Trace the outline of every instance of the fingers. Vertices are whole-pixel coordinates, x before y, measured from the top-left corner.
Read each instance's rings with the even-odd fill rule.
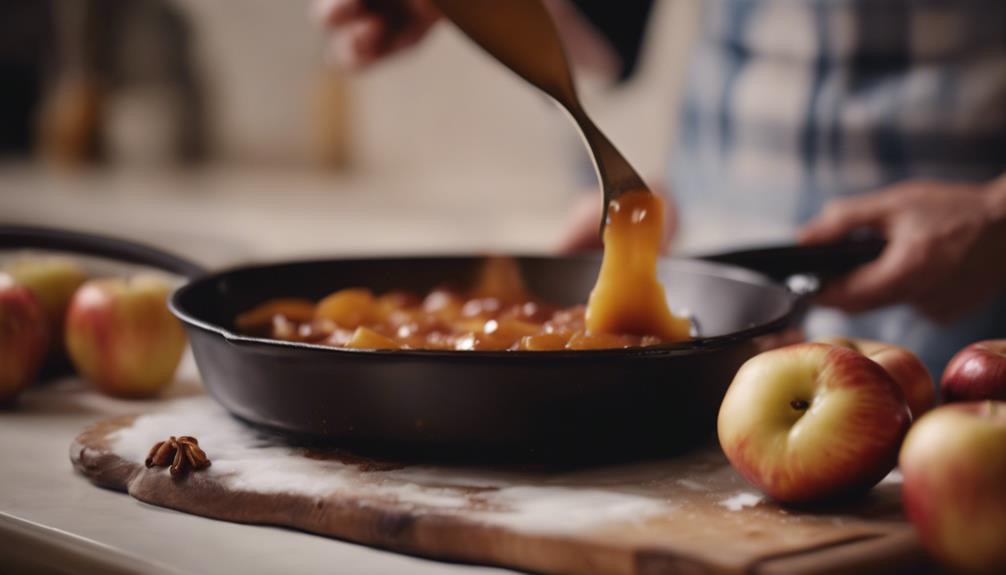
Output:
[[[806,225],[798,235],[799,242],[806,245],[824,244],[838,241],[855,229],[866,227],[880,228],[891,209],[891,200],[888,194],[878,193],[859,197],[835,200],[827,204],[820,214]]]
[[[338,65],[351,70],[358,69],[372,63],[382,55],[385,38],[385,24],[379,17],[372,15],[364,15],[347,24],[343,25],[339,33],[332,37],[330,47],[330,55]]]
[[[1006,282],[1006,268],[990,266],[987,262],[1001,255],[995,248],[989,248],[990,228],[989,206],[981,194],[982,186],[908,181],[871,195],[838,201],[831,204],[803,230],[800,240],[810,244],[837,240],[857,228],[865,226],[881,231],[889,243],[879,259],[827,284],[818,301],[853,313],[901,302],[908,303],[937,323],[951,321],[972,310],[993,296]],[[996,269],[1002,269],[1003,282],[995,281]]]
[[[314,14],[316,21],[328,27],[337,27],[348,24],[356,18],[363,16],[367,12],[364,0],[317,0],[314,5]]]
[[[332,29],[333,33],[329,41],[328,56],[336,65],[348,69],[358,69],[372,62],[380,56],[380,50],[384,41],[385,27],[381,16],[368,10],[365,0],[320,0],[315,3],[315,17],[322,25]]]
[[[387,55],[417,43],[426,33],[439,17],[439,13],[428,0],[392,0],[377,2],[362,0],[317,0],[314,6],[315,19],[332,31],[328,49],[328,56],[336,65],[353,70],[362,68]]]
[[[888,246],[876,261],[866,264],[844,276],[828,282],[817,299],[818,303],[851,312],[862,311],[904,300],[906,285],[917,272],[918,266],[912,244],[904,237],[888,237]],[[798,237],[800,243],[807,245],[823,244],[839,241],[856,229],[865,227],[886,230],[895,214],[896,205],[892,201],[893,195],[891,190],[868,195],[835,200],[826,205],[822,212],[801,230]]]
[[[843,277],[832,280],[826,284],[822,292],[817,299],[819,304],[838,308],[848,312],[857,312],[892,304],[910,299],[925,264],[924,251],[917,249],[913,242],[906,241],[893,236],[889,241],[888,246],[877,260],[864,265]]]

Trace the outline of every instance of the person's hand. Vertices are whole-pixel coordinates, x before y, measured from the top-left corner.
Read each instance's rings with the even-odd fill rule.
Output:
[[[1006,178],[990,184],[955,184],[919,181],[909,181],[875,193],[833,201],[801,231],[800,242],[806,244],[821,244],[837,241],[856,228],[871,228],[885,235],[888,244],[878,259],[827,285],[819,297],[819,303],[851,312],[862,311],[906,301],[935,321],[949,322],[978,307],[1006,289]]]
[[[601,249],[603,245],[599,232],[601,219],[602,199],[597,192],[582,194],[577,198],[571,211],[558,244],[558,250],[562,253],[571,253]],[[677,213],[672,195],[663,192],[662,186],[651,186],[651,190],[664,198],[666,209],[664,220],[665,242],[665,250],[677,228]]]
[[[439,13],[429,0],[315,0],[315,17],[331,32],[329,52],[336,63],[345,68],[354,70],[363,68],[386,56],[413,45],[419,41],[439,18]]]

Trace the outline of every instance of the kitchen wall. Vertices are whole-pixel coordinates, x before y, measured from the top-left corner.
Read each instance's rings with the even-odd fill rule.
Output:
[[[123,25],[103,39],[121,57],[103,92],[87,82],[71,83],[64,102],[54,108],[72,137],[98,119],[106,125],[106,158],[96,165],[54,170],[49,162],[0,163],[0,212],[3,220],[96,231],[141,239],[217,264],[250,258],[370,253],[505,251],[549,251],[554,247],[575,196],[590,185],[587,157],[571,123],[545,99],[473,47],[448,25],[439,25],[423,45],[361,74],[343,78],[324,65],[324,36],[311,20],[309,0],[100,0]],[[579,78],[588,109],[645,177],[658,180],[664,172],[677,90],[700,0],[665,0],[657,4],[639,74],[628,85],[614,89],[595,77]],[[205,162],[195,168],[155,160],[167,148],[157,134],[170,135],[180,118],[194,118],[201,122]],[[204,103],[178,114],[177,99],[197,94]],[[199,88],[171,92],[171,77],[185,78]],[[104,97],[106,109],[101,118],[93,114],[94,99]],[[77,6],[85,0],[56,0],[53,6]],[[56,16],[73,22],[73,13]]]
[[[579,142],[569,122],[537,94],[479,52],[449,26],[441,25],[420,47],[347,80],[350,145],[354,167],[367,170],[419,170],[431,164],[449,164],[504,173],[514,169],[566,170]],[[310,1],[238,0],[174,0],[189,14],[194,28],[202,72],[207,81],[214,150],[229,161],[295,163],[311,156],[312,112],[317,88],[325,78],[323,36],[310,19]],[[616,142],[645,173],[659,175],[663,169],[676,91],[699,0],[664,0],[656,9],[640,74],[626,89],[608,90],[586,81],[588,106]]]

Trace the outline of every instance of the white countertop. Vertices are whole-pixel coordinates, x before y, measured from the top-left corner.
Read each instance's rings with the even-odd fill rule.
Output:
[[[506,178],[487,177],[485,170],[469,167],[453,173],[332,175],[319,172],[208,169],[188,174],[127,172],[53,173],[22,165],[0,165],[0,222],[43,225],[99,232],[136,239],[187,255],[206,265],[219,266],[247,260],[368,253],[471,252],[494,250],[545,252],[554,243],[572,187],[546,174],[508,174]],[[149,506],[122,494],[97,488],[73,471],[68,455],[69,444],[85,426],[108,416],[161,409],[176,397],[201,392],[194,365],[189,360],[164,399],[146,402],[122,401],[103,397],[73,377],[29,388],[14,409],[0,412],[0,573],[30,567],[70,573],[367,573],[501,573],[505,571],[422,560],[286,529],[226,523]]]
[[[418,174],[372,171],[338,176],[316,171],[205,168],[194,173],[99,171],[70,174],[40,170],[33,165],[0,165],[0,223],[34,224],[98,232],[139,240],[185,255],[211,267],[247,261],[326,255],[488,252],[548,253],[558,237],[577,186],[554,171],[500,171],[498,167],[459,165],[449,171],[430,169]],[[389,553],[284,529],[230,524],[147,506],[121,494],[96,488],[73,472],[67,455],[71,440],[88,424],[111,415],[160,409],[175,396],[201,392],[191,362],[164,399],[148,402],[125,402],[102,397],[74,379],[37,386],[26,392],[15,409],[0,413],[0,570],[9,562],[57,567],[56,572],[363,573],[469,573],[501,571],[433,562]]]
[[[72,377],[32,387],[23,395],[15,409],[0,411],[0,459],[5,462],[0,473],[0,573],[42,568],[69,573],[274,573],[453,574],[503,573],[509,571],[443,563],[391,553],[287,529],[227,523],[150,506],[121,493],[98,488],[73,471],[68,455],[71,440],[86,426],[102,418],[122,414],[157,411],[181,397],[202,392],[192,363],[187,357],[178,378],[164,398],[152,401],[121,401],[102,396],[77,379]]]

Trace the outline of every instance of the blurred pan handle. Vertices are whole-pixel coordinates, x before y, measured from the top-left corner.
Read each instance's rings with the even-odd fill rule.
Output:
[[[815,246],[786,245],[716,254],[701,259],[739,266],[757,271],[785,285],[795,295],[793,319],[799,324],[809,308],[813,298],[820,290],[822,284],[833,278],[846,274],[855,269],[878,258],[886,246],[886,240],[872,233],[854,235],[844,240],[831,244]]]
[[[831,278],[843,275],[878,258],[886,245],[886,240],[874,234],[854,236],[832,244],[813,246],[785,245],[715,254],[701,257],[701,259],[743,267],[757,271],[779,282],[790,283],[793,278],[801,277],[816,278],[823,283]]]
[[[200,265],[185,258],[157,248],[133,241],[82,232],[41,227],[0,224],[0,249],[44,249],[96,256],[123,262],[150,266],[191,279],[205,274],[206,270]]]

